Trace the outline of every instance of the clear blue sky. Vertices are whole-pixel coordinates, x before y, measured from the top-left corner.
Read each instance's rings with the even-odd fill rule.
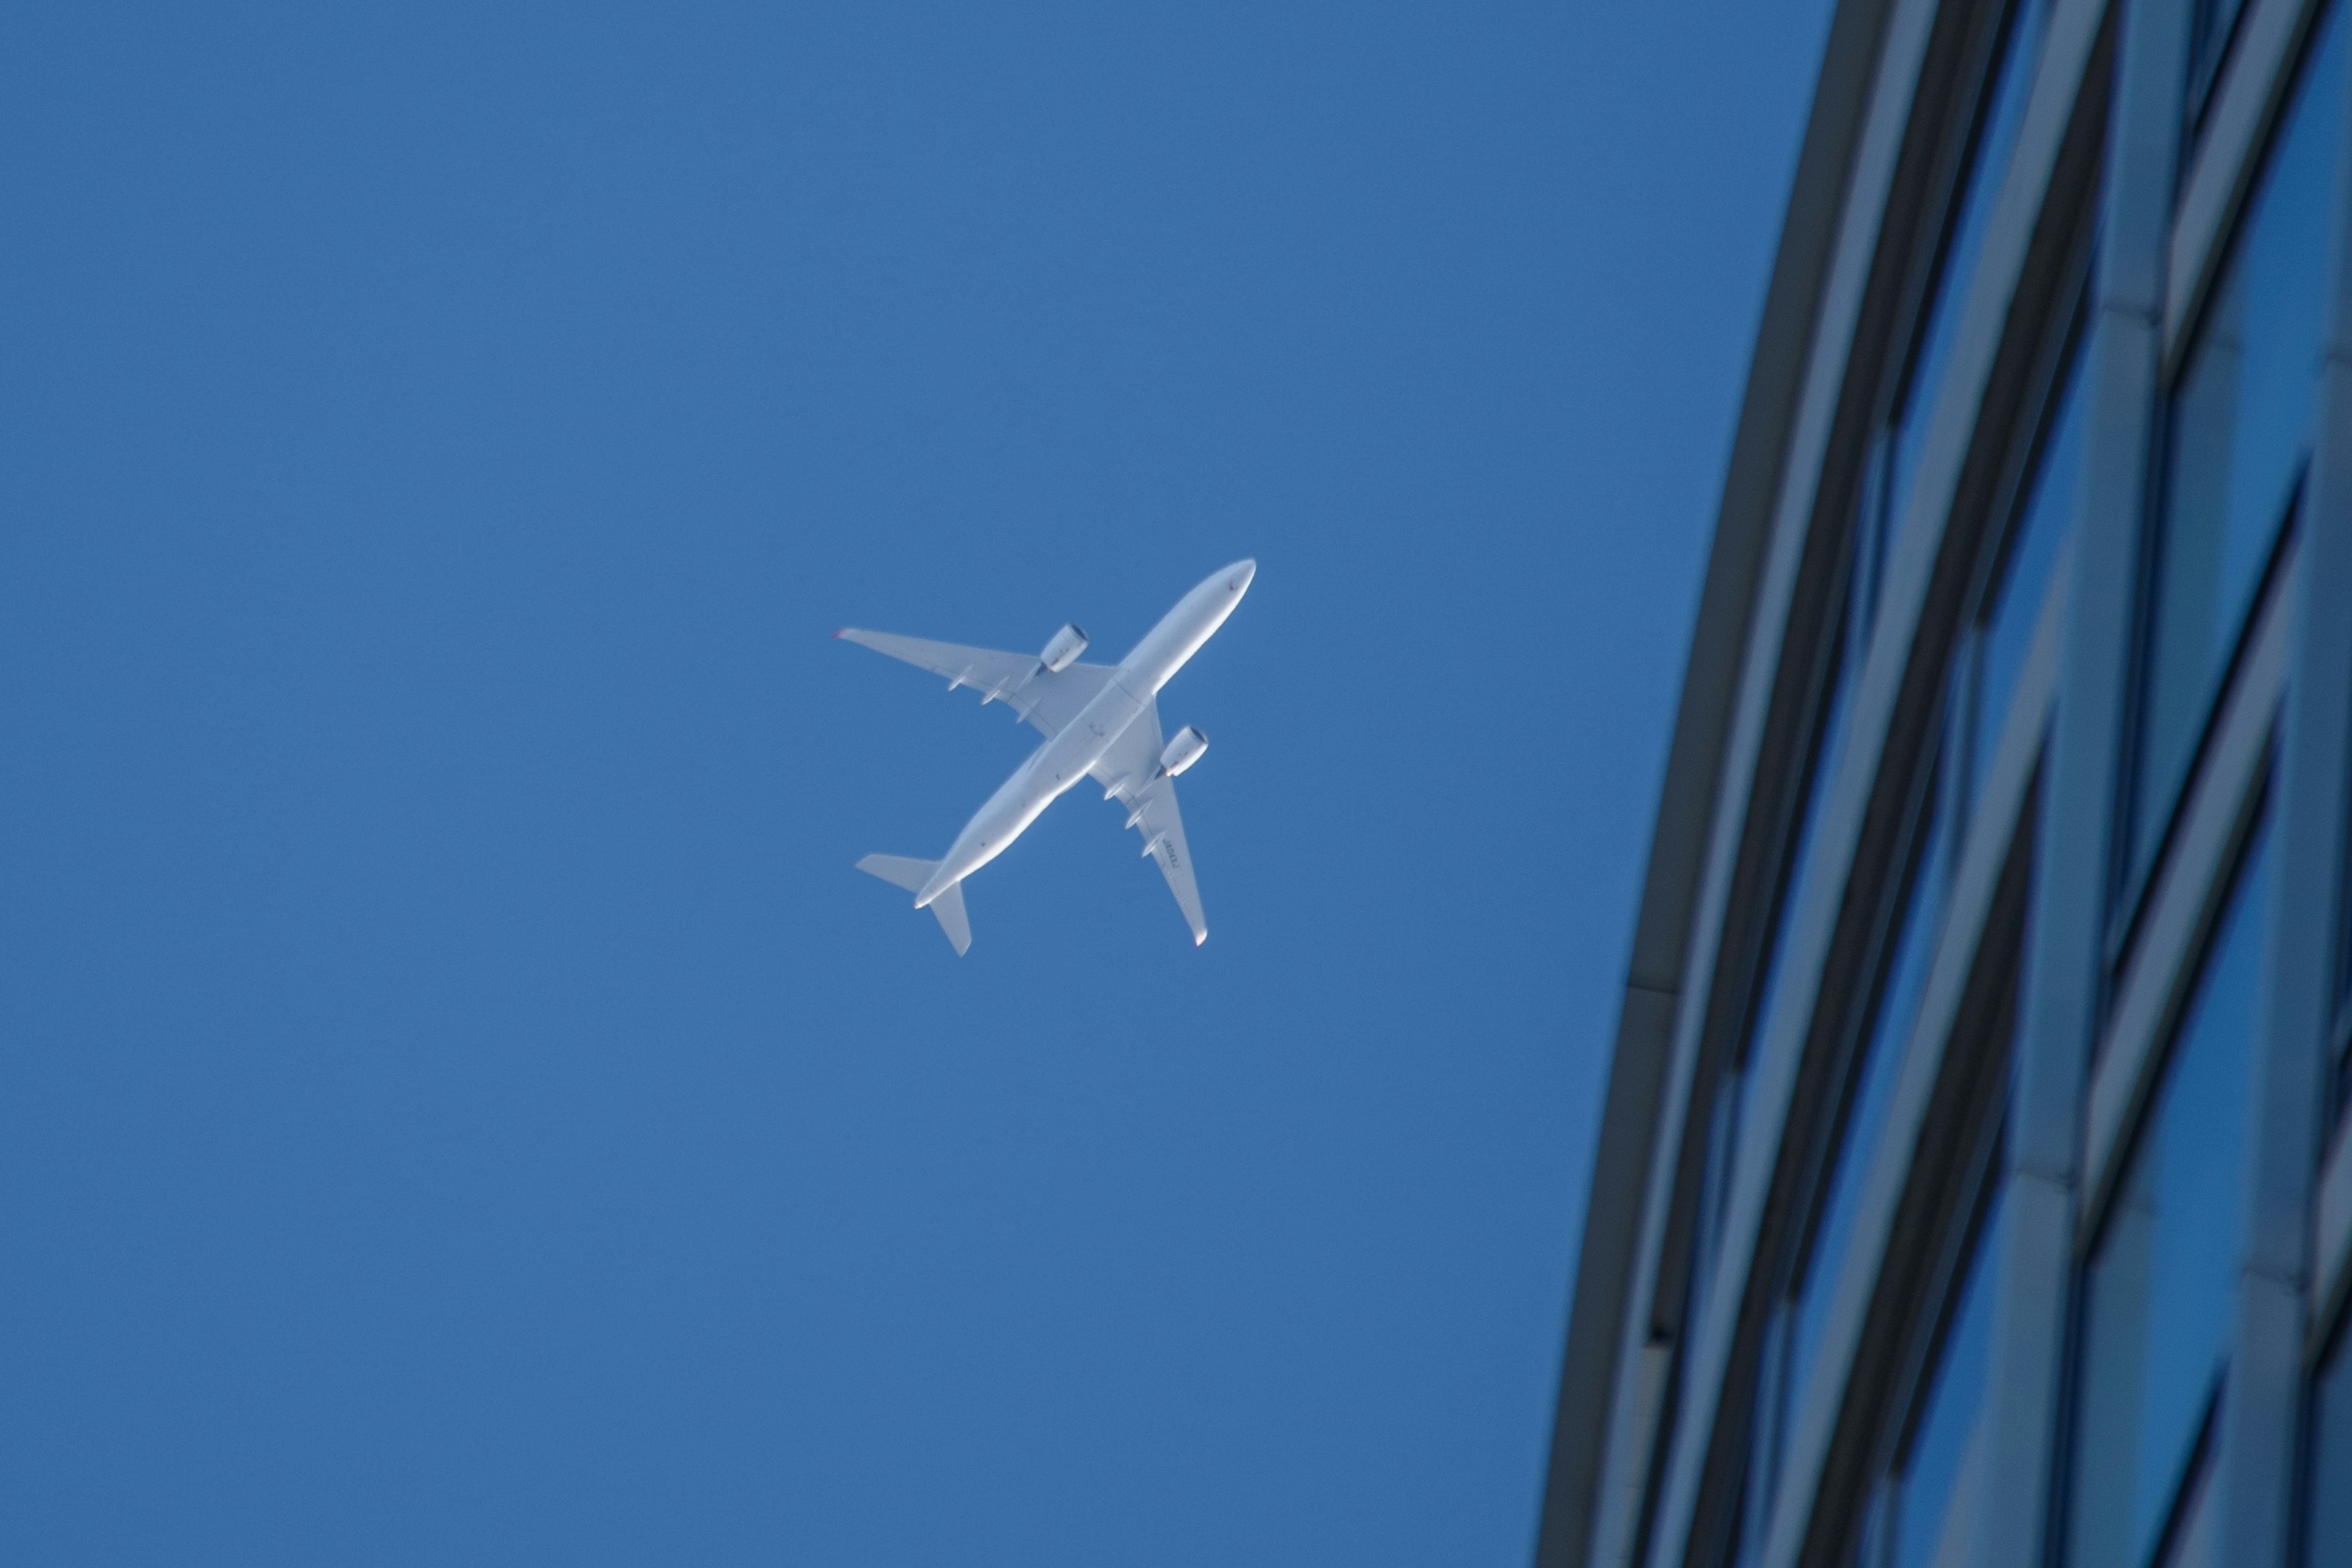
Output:
[[[1599,1083],[1716,492],[1828,8],[1741,5],[11,6],[0,37],[0,1560],[23,1564],[1518,1564],[1529,1548]],[[1192,583],[1243,554],[1262,565],[1240,613],[1161,700],[1214,739],[1183,798],[1213,936],[1200,952],[1115,809],[1076,793],[971,885],[971,956],[851,864],[866,851],[936,856],[1034,738],[995,710],[825,635],[844,623],[1024,649],[1074,618],[1114,658]]]

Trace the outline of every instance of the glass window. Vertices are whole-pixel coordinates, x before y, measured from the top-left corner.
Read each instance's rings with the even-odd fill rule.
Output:
[[[1842,650],[1851,616],[1842,610],[1832,647],[1836,652],[1800,787],[1802,793],[1798,824],[1784,861],[1780,889],[1739,1058],[1727,1068],[1717,1087],[1700,1180],[1700,1217],[1696,1230],[1691,1314],[1696,1318],[1712,1282],[1712,1267],[1727,1194],[1729,1176],[1756,1073],[1757,1043],[1768,1037],[1780,994],[1786,958],[1788,923],[1803,901],[1809,879],[1816,874],[1811,851],[1829,792],[1827,786],[1842,748],[1856,659]],[[1850,603],[1852,578],[1849,571],[1845,595]]]
[[[1788,1386],[1801,1390],[1811,1373],[1852,1231],[1863,1184],[1889,1106],[1933,955],[1948,876],[1950,818],[1940,807],[1941,792],[1932,787],[1916,840],[1916,856],[1892,936],[1892,951],[1869,1027],[1859,1042],[1824,1160],[1810,1246],[1794,1299],[1789,1348]]]
[[[2347,1334],[2338,1331],[2335,1345],[2315,1380],[2310,1399],[2309,1442],[2305,1481],[2306,1514],[2305,1568],[2352,1568],[2352,1352],[2346,1350]]]
[[[2162,516],[2154,539],[2135,788],[2126,872],[2131,889],[2143,881],[2163,836],[2295,489],[2310,440],[2310,416],[2319,363],[2326,262],[2344,75],[2342,7],[2336,6],[2323,24],[2225,269],[2208,305],[2186,369],[2173,393]]]
[[[1954,198],[1944,211],[1907,354],[1897,371],[1896,389],[1876,452],[1868,501],[1863,568],[1866,606],[1874,601],[1877,582],[1893,529],[1899,524],[1927,437],[1936,399],[1993,206],[2027,100],[2044,5],[2042,0],[2019,0],[2000,14],[1972,122],[1967,123]]]
[[[1796,910],[1802,906],[1810,882],[1819,872],[1812,851],[1830,791],[1827,787],[1842,751],[1853,682],[1850,675],[1860,660],[1851,656],[1842,658],[1832,681],[1806,784],[1802,814],[1789,852],[1789,865],[1752,1015],[1750,1055],[1756,1042],[1768,1037],[1780,996],[1785,972],[1787,928]]]
[[[2138,1133],[2090,1268],[2087,1280],[2072,1532],[2072,1568],[2144,1568],[2195,1459],[2226,1355],[2238,1262],[2241,1184],[2251,1047],[2267,909],[2267,831],[2250,846]]]
[[[1817,1170],[1804,1202],[1812,1216],[1810,1227],[1798,1237],[1789,1279],[1768,1324],[1757,1383],[1749,1449],[1752,1476],[1749,1535],[1759,1539],[1790,1419],[1811,1375],[1852,1231],[1863,1184],[1882,1131],[1933,954],[1953,851],[1952,818],[1940,808],[1941,792],[1931,775],[1922,821],[1916,827],[1880,988],[1843,1075],[1832,1086]],[[1939,755],[1932,751],[1923,767],[1937,768]]]
[[[2200,121],[2234,35],[2236,22],[2243,8],[2243,0],[2194,0],[2191,22],[2190,61],[2186,104],[2187,117],[2193,126]]]
[[[1975,668],[1966,787],[1971,810],[2008,717],[2008,709],[2034,635],[2054,565],[2074,522],[2081,451],[2082,401],[2078,348],[2071,351],[2032,476],[2003,549],[2006,556],[1978,618],[1969,650]]]
[[[1945,1536],[1963,1516],[1982,1463],[1979,1433],[1990,1366],[1995,1274],[2003,1212],[1996,1161],[1987,1206],[1963,1265],[1953,1315],[1924,1384],[1927,1393],[1903,1458],[1895,1490],[1892,1568],[1921,1568],[1955,1559],[1946,1554]]]

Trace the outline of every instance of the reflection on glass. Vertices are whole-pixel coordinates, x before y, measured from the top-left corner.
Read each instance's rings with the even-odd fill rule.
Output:
[[[1737,1535],[1733,1549],[1726,1558],[1731,1568],[1748,1568],[1760,1554],[1779,1467],[1779,1444],[1784,1429],[1785,1403],[1779,1384],[1780,1356],[1776,1346],[1782,1331],[1781,1314],[1776,1310],[1765,1330],[1765,1342],[1749,1414],[1749,1444],[1740,1506],[1735,1524]]]
[[[2328,226],[2344,73],[2342,7],[2336,6],[2323,25],[2225,270],[2206,310],[2188,366],[2173,395],[2164,509],[2154,553],[2128,869],[2135,886],[2146,871],[2168,821],[2284,518],[2310,442],[2310,413],[2318,370]]]
[[[1990,82],[1956,187],[1958,197],[1947,213],[1948,226],[1924,302],[1919,327],[1893,417],[1880,516],[1887,531],[1899,522],[1924,445],[1938,384],[1944,372],[1993,206],[2028,98],[2043,5],[2038,0],[2019,0],[2002,18],[1985,80]]]
[[[1973,1490],[1983,1462],[1978,1436],[1990,1363],[1994,1268],[2003,1212],[1996,1177],[1989,1206],[1961,1271],[1958,1300],[1926,1384],[1926,1404],[1914,1428],[1896,1490],[1892,1568],[1924,1568],[1945,1558],[1940,1550],[1952,1521],[1966,1516],[1965,1500]]]
[[[2267,905],[2267,831],[2250,847],[2118,1188],[2089,1272],[2074,1516],[2073,1568],[2138,1568],[2147,1562],[2193,1453],[2226,1356],[2238,1258],[2240,1175],[2245,1127],[2250,1053]]]
[[[1753,1084],[1759,1077],[1755,1054],[1772,1028],[1785,967],[1788,927],[1815,872],[1811,852],[1843,741],[1857,658],[1840,656],[1830,673],[1825,701],[1802,779],[1801,817],[1791,843],[1741,1059],[1718,1085],[1715,1098],[1715,1117],[1701,1173],[1701,1221],[1696,1235],[1691,1310],[1695,1317],[1712,1282],[1714,1256],[1730,1173]],[[1842,626],[1836,637],[1842,642],[1847,633]]]
[[[1703,1156],[1694,1235],[1694,1250],[1686,1316],[1694,1321],[1700,1316],[1712,1279],[1712,1271],[1727,1198],[1737,1112],[1744,1097],[1742,1079],[1748,1076],[1731,1068],[1719,1080],[1710,1106],[1706,1142]]]
[[[1863,584],[1859,603],[1865,623],[1873,612],[1887,554],[1907,503],[1989,222],[2030,93],[2032,76],[2048,6],[2047,0],[2019,0],[1996,7],[1991,48],[1965,132],[1951,200],[1939,215],[1941,226],[1929,236],[1926,277],[1903,360],[1895,366],[1894,391],[1873,444],[1864,473],[1862,543],[1856,568]]]
[[[2308,1506],[2305,1568],[2352,1568],[2352,1352],[2346,1349],[2347,1335],[2339,1331],[2335,1345],[2314,1384],[2311,1399],[2310,1449],[2306,1492]]]
[[[1932,958],[1948,879],[1950,816],[1941,809],[1941,791],[1932,789],[1917,839],[1916,858],[1893,936],[1892,953],[1867,1033],[1862,1037],[1847,1078],[1848,1104],[1825,1156],[1813,1235],[1793,1307],[1788,1353],[1787,1386],[1801,1391],[1817,1354],[1873,1152],[1886,1115]],[[1933,754],[1922,766],[1937,765]]]
[[[2244,0],[2195,0],[2191,26],[2189,87],[2185,106],[2188,117],[2193,121],[2201,116]]]
[[[1830,791],[1828,785],[1842,748],[1853,682],[1848,676],[1857,660],[1843,660],[1831,694],[1807,788],[1803,815],[1790,851],[1790,870],[1775,920],[1775,927],[1754,1014],[1750,1049],[1769,1036],[1785,972],[1786,939],[1789,922],[1804,902],[1807,889],[1817,871],[1811,851]]]
[[[2017,517],[1998,584],[1981,614],[1973,643],[1977,671],[1967,780],[1972,805],[2007,720],[2007,710],[2034,634],[2052,573],[2074,521],[2081,445],[2081,379],[2072,363],[2066,370],[2033,479]]]

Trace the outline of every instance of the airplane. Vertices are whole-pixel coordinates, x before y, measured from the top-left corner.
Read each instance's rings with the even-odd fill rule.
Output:
[[[1001,700],[1047,740],[974,815],[940,860],[868,854],[856,868],[913,893],[915,909],[930,909],[959,956],[968,952],[971,939],[962,881],[1003,853],[1060,795],[1087,776],[1105,786],[1105,798],[1128,807],[1127,826],[1143,833],[1145,856],[1156,859],[1199,946],[1207,932],[1172,782],[1198,761],[1208,746],[1205,733],[1190,724],[1163,742],[1155,695],[1227,619],[1254,579],[1255,562],[1244,559],[1216,573],[1186,594],[1116,667],[1079,662],[1088,639],[1076,624],[1066,624],[1034,658],[849,627],[833,635],[947,678],[950,690],[967,687],[982,692],[982,705]]]

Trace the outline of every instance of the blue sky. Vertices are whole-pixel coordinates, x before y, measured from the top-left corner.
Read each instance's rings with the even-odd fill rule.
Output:
[[[0,38],[0,1559],[24,1563],[1519,1563],[1528,1550],[1594,1116],[1645,840],[1734,409],[1827,14],[1806,5],[12,7]],[[1115,809],[1075,793],[970,886],[971,957],[851,863],[869,850],[935,857],[1034,738],[997,710],[825,635],[845,623],[1026,650],[1074,618],[1114,658],[1192,582],[1244,554],[1261,562],[1249,598],[1160,703],[1213,738],[1183,797],[1213,939],[1200,951]]]

